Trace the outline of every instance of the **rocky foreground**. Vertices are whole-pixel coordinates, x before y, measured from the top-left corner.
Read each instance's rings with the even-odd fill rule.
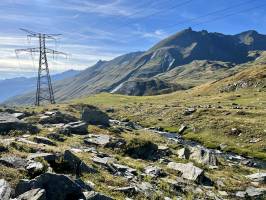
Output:
[[[266,162],[262,160],[244,157],[236,154],[223,152],[219,150],[209,149],[195,142],[183,140],[181,133],[186,129],[185,125],[180,127],[179,134],[166,132],[153,128],[144,128],[137,124],[126,119],[121,121],[109,119],[108,114],[114,111],[110,108],[104,112],[95,107],[87,105],[67,106],[64,111],[54,110],[31,111],[8,109],[2,109],[0,113],[0,200],[43,200],[108,199],[166,199],[266,199]],[[187,109],[185,114],[192,114],[194,109]]]

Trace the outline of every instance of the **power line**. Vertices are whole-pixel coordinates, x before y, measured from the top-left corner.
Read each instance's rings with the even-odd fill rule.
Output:
[[[232,5],[232,6],[221,9],[216,10],[197,17],[191,19],[185,20],[178,22],[174,24],[163,27],[160,29],[165,29],[170,27],[171,26],[171,28],[175,28],[172,26],[174,26],[178,23],[178,25],[185,24],[189,22],[197,21],[198,20],[206,17],[215,15],[220,13],[224,13],[224,12],[232,10],[232,9],[240,7],[247,4],[251,2],[254,2],[254,0],[250,0],[237,4]]]
[[[262,4],[258,6],[253,7],[246,9],[241,10],[237,12],[227,14],[227,15],[217,17],[210,20],[205,21],[205,22],[200,23],[193,25],[195,26],[203,24],[212,22],[220,20],[225,18],[230,17],[234,15],[240,14],[246,12],[256,9],[263,8],[265,5],[266,7],[266,3],[264,4]]]

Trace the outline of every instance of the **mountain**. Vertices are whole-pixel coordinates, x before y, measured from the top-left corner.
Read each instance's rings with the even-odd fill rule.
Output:
[[[1,80],[0,81],[0,102],[2,102],[14,96],[20,95],[28,91],[30,91],[34,90],[36,86],[37,79],[36,77],[28,78],[22,77],[18,77],[16,78]],[[75,76],[76,75],[80,72],[79,71],[73,70],[69,70],[62,73],[56,74],[51,76],[52,81],[56,81],[64,79]]]
[[[234,35],[226,35],[219,33],[210,33],[206,31],[194,31],[190,28],[179,32],[161,41],[145,52],[136,52],[120,56],[110,61],[100,61],[93,66],[85,70],[77,76],[58,82],[54,85],[56,100],[63,101],[102,92],[112,92],[133,95],[144,95],[159,94],[172,91],[194,87],[200,84],[221,79],[235,73],[234,70],[243,67],[241,64],[255,60],[259,55],[259,53],[254,53],[255,50],[260,51],[266,50],[266,36],[258,33],[253,30]],[[30,98],[31,94],[21,96],[12,99],[8,102],[17,103],[30,103]]]

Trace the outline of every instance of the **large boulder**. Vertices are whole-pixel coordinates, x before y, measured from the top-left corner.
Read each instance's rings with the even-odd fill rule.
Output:
[[[88,124],[99,125],[109,126],[109,119],[108,115],[104,112],[93,106],[89,106],[85,108],[84,108],[81,116],[82,120],[88,123]]]
[[[72,200],[85,199],[85,197],[82,192],[82,188],[68,177],[64,175],[49,173],[45,173],[31,180],[27,180],[23,179],[17,184],[15,191],[15,195],[18,196],[30,190],[40,188],[40,189],[44,189],[46,193],[46,198],[50,200]]]
[[[12,190],[8,182],[3,179],[0,179],[0,199],[3,200],[9,200],[12,192]]]
[[[9,133],[11,131],[22,131],[32,133],[36,133],[39,131],[37,127],[25,122],[21,120],[20,120],[11,114],[7,113],[0,113],[0,135],[5,135]]]
[[[184,147],[184,148],[179,150],[178,153],[179,158],[184,159],[190,159],[195,161],[198,163],[212,166],[216,166],[218,165],[218,161],[216,156],[212,151],[199,146],[194,146],[192,147]]]

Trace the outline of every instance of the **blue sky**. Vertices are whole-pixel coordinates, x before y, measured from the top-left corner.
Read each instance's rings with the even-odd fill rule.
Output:
[[[140,1],[128,0],[0,0],[0,79],[21,76],[31,76],[36,73],[37,55],[33,55],[33,61],[30,55],[24,54],[20,55],[18,60],[15,55],[14,49],[19,48],[32,47],[37,43],[33,40],[29,43],[24,32],[20,31],[19,28],[24,28],[38,32],[51,33],[62,33],[63,35],[56,45],[50,42],[50,47],[69,53],[70,57],[67,59],[59,57],[54,60],[50,59],[50,69],[52,73],[56,73],[70,69],[83,69],[92,65],[100,59],[105,60],[109,60],[119,55],[130,52],[146,50],[159,41],[169,35],[188,27],[192,27],[193,30],[200,30],[204,29],[210,32],[219,32],[227,34],[235,34],[247,30],[254,29],[261,33],[266,34],[266,0],[156,0],[144,0]]]

